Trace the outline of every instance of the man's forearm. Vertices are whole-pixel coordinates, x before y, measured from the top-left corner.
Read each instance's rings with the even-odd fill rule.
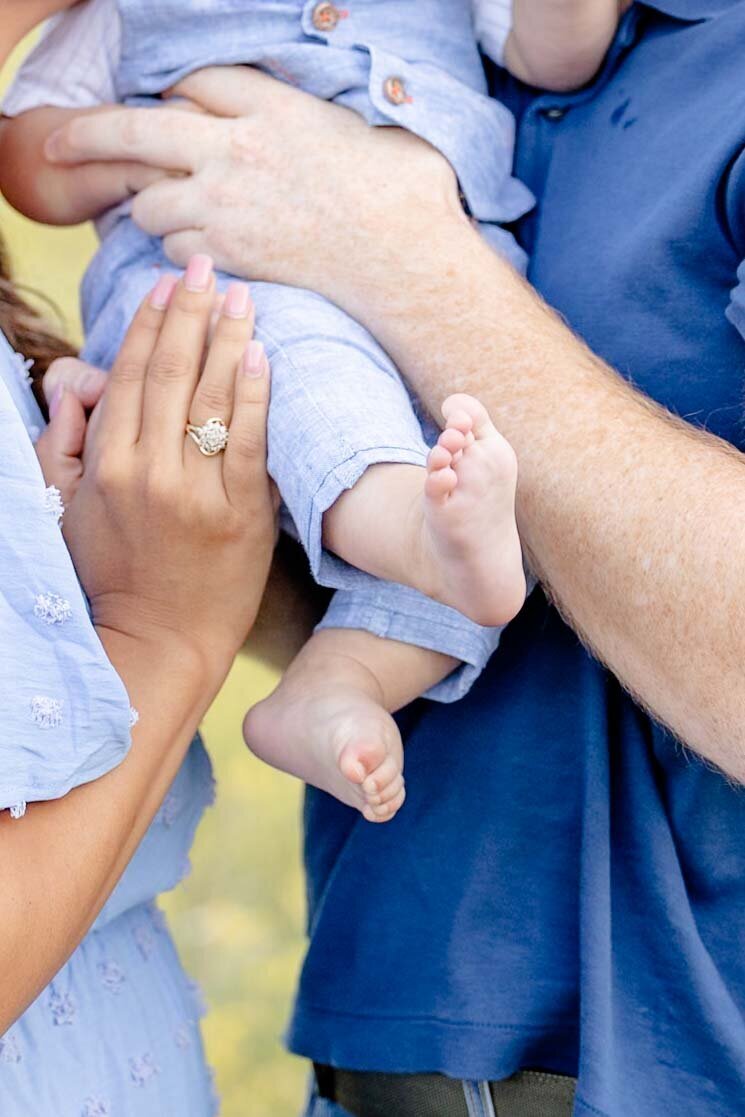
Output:
[[[517,507],[524,541],[537,570],[577,629],[625,684],[688,744],[745,783],[745,685],[741,678],[744,653],[745,458],[723,444],[670,418],[599,363],[482,240],[461,211],[453,172],[435,150],[399,129],[370,129],[355,115],[243,67],[194,75],[180,89],[214,112],[246,112],[237,120],[202,118],[186,150],[173,112],[120,111],[107,120],[95,116],[57,140],[57,158],[70,162],[127,155],[190,173],[185,182],[158,184],[137,199],[135,217],[149,233],[165,237],[166,250],[177,262],[193,251],[212,251],[225,270],[307,287],[325,295],[369,328],[391,355],[435,414],[445,396],[459,388],[480,395],[517,451],[521,473]],[[252,205],[246,205],[245,181],[252,182]],[[192,213],[199,213],[202,229],[194,229]]]
[[[533,291],[461,223],[455,222],[410,257],[405,282],[391,282],[371,269],[355,310],[386,347],[434,415],[449,392],[462,389],[480,397],[517,451],[520,469],[518,512],[523,540],[535,570],[577,631],[641,702],[694,749],[738,780],[745,780],[745,458],[728,445],[677,420],[638,393],[587,350]]]

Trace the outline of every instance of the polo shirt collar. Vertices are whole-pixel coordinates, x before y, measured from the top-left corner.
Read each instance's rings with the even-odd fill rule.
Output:
[[[686,22],[695,22],[710,19],[742,3],[744,0],[643,0],[645,6],[659,11],[664,14]]]

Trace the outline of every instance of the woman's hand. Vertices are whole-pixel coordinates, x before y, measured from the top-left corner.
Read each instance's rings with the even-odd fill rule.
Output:
[[[408,269],[445,217],[468,226],[458,199],[455,176],[445,158],[422,140],[397,128],[371,128],[354,112],[322,101],[248,67],[206,69],[185,79],[175,92],[212,113],[187,119],[189,143],[183,143],[184,121],[177,108],[128,109],[76,119],[49,140],[46,154],[57,162],[72,164],[101,160],[141,161],[155,167],[166,167],[187,177],[165,179],[138,194],[132,215],[145,231],[164,237],[167,255],[180,265],[194,252],[210,252],[220,267],[234,274],[309,287],[352,309],[373,283],[405,282]]]
[[[86,432],[84,402],[93,403],[101,383],[97,373],[84,388],[82,366],[69,365],[52,376],[72,389],[58,397],[47,444],[53,469],[59,466],[63,448],[73,457],[75,439],[85,438],[81,475],[64,517],[64,530],[104,648],[140,715],[129,750],[115,767],[55,800],[30,803],[23,823],[0,817],[3,852],[0,868],[0,988],[0,1035],[41,991],[80,942],[134,854],[173,781],[194,734],[254,620],[264,588],[275,539],[275,504],[265,465],[269,372],[262,346],[251,340],[253,315],[247,288],[239,283],[230,288],[210,342],[209,330],[215,295],[211,260],[202,256],[191,261],[183,283],[165,275],[138,312]],[[206,458],[184,431],[189,420],[197,424],[218,415],[231,427],[227,450]],[[85,747],[87,726],[84,717],[75,730]],[[123,730],[121,708],[112,724]]]
[[[88,431],[79,486],[65,514],[64,531],[98,628],[145,640],[174,634],[204,656],[205,668],[221,677],[253,624],[263,591],[274,545],[274,501],[265,467],[265,433],[270,373],[261,344],[251,340],[253,313],[246,287],[237,283],[230,291],[210,344],[206,344],[215,292],[211,260],[199,256],[191,261],[183,283],[164,276],[135,318]],[[185,433],[187,421],[198,424],[217,415],[231,428],[227,451],[208,459]]]
[[[52,362],[42,382],[49,413],[49,423],[36,443],[36,449],[46,481],[59,489],[65,506],[70,503],[77,490],[83,470],[82,460],[88,424],[87,413],[93,412],[103,395],[109,376],[102,370],[79,358],[63,357]],[[213,303],[208,336],[210,343],[219,323],[225,296],[219,293]]]

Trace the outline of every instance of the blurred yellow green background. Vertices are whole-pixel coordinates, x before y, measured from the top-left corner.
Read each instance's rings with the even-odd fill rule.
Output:
[[[283,1051],[281,1041],[302,949],[303,891],[300,863],[300,785],[255,761],[242,743],[241,723],[246,707],[273,687],[275,671],[252,657],[242,656],[205,721],[204,733],[218,779],[218,799],[200,828],[192,855],[193,872],[181,887],[162,901],[189,972],[203,986],[210,1011],[203,1027],[209,1058],[215,1069],[224,1117],[289,1117],[300,1112],[306,1067]],[[64,230],[44,228],[19,217],[0,200],[0,226],[11,250],[17,279],[46,295],[59,310],[68,336],[79,342],[78,284],[95,245],[95,236],[89,227]],[[22,55],[21,49],[4,75],[5,82]]]

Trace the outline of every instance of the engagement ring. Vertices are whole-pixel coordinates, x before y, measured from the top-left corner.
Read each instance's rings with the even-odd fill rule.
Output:
[[[215,456],[226,449],[229,437],[229,431],[227,426],[221,418],[214,417],[209,419],[202,425],[187,424],[186,432],[194,441],[203,455],[208,456]]]

